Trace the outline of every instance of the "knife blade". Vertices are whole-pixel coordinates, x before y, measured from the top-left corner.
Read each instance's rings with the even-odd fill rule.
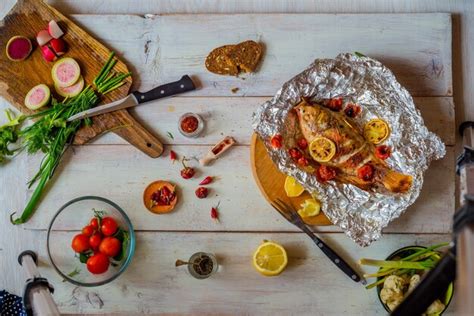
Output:
[[[133,92],[124,98],[119,100],[84,111],[69,117],[67,121],[70,122],[79,119],[83,119],[94,116],[107,113],[114,111],[132,107],[151,101],[190,91],[195,90],[196,88],[192,80],[188,75],[184,75],[180,80],[162,85],[161,85],[143,93],[137,91]]]

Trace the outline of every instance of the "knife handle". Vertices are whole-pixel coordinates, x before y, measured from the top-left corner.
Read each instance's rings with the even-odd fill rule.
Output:
[[[133,92],[133,94],[138,102],[138,103],[142,103],[162,98],[182,93],[189,91],[195,90],[196,88],[192,80],[188,75],[184,75],[179,81],[168,83],[154,88],[146,92]]]

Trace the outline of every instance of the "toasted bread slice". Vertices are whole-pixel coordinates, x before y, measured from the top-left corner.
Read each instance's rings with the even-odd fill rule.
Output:
[[[218,74],[227,75],[231,75],[236,76],[239,72],[237,65],[230,59],[229,55],[233,48],[234,49],[235,45],[227,45],[216,48],[207,56],[205,64],[206,68],[211,72]]]
[[[249,73],[255,71],[262,55],[262,46],[254,41],[249,40],[238,44],[232,49],[229,55],[232,60],[236,63],[238,68],[245,72]]]
[[[240,71],[249,72],[253,72],[257,67],[262,55],[262,45],[250,40],[234,45],[227,45],[216,48],[207,56],[205,64],[207,69],[211,72],[223,75],[237,75]]]

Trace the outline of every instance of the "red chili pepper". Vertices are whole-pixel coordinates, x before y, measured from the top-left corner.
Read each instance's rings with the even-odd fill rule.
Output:
[[[300,138],[297,143],[298,147],[302,150],[304,150],[308,147],[308,143],[306,139],[304,138]]]
[[[209,184],[213,181],[213,177],[212,176],[208,176],[204,178],[199,184],[200,185],[205,185]]]
[[[177,158],[177,154],[172,150],[170,152],[170,159],[174,162]]]
[[[216,206],[211,208],[211,212],[210,214],[212,219],[213,219],[217,221],[219,221],[219,215],[218,210],[220,203],[220,201]]]
[[[367,182],[372,180],[374,176],[374,168],[372,165],[368,164],[366,164],[358,169],[357,172],[359,178]]]
[[[331,180],[335,178],[337,173],[335,169],[331,167],[323,165],[321,165],[316,172],[316,176],[318,181],[323,183],[327,181]]]
[[[198,198],[202,199],[207,197],[208,195],[208,189],[204,187],[198,187],[198,189],[196,189],[195,193]]]
[[[292,148],[290,149],[289,150],[289,154],[293,159],[297,160],[302,157],[302,155],[301,151],[297,148]]]
[[[195,173],[195,170],[192,168],[186,166],[184,162],[186,161],[185,157],[183,157],[182,162],[184,168],[182,169],[180,173],[183,179],[189,179],[193,177]]]
[[[375,155],[380,159],[384,160],[390,157],[391,153],[391,150],[389,146],[385,145],[379,145],[381,146],[377,146],[375,150]]]
[[[278,134],[275,134],[271,139],[271,144],[273,148],[278,149],[282,147],[283,138],[282,135]]]

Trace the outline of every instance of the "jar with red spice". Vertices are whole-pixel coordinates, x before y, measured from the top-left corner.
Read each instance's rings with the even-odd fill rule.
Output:
[[[198,114],[189,112],[182,115],[179,120],[178,124],[178,128],[181,134],[186,137],[197,137],[203,131],[204,127],[204,122],[203,120]]]

